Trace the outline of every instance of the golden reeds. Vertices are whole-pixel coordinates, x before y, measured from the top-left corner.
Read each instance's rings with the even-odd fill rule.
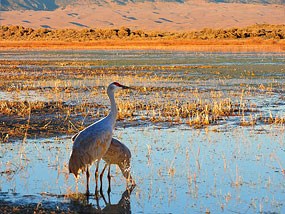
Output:
[[[187,124],[194,128],[201,128],[225,122],[228,118],[237,117],[241,126],[252,126],[259,124],[283,125],[285,121],[284,115],[261,115],[256,104],[246,101],[247,96],[254,96],[254,93],[268,93],[272,91],[272,86],[267,85],[243,86],[241,91],[230,90],[229,92],[213,89],[208,89],[200,92],[197,88],[188,87],[188,80],[174,75],[182,69],[187,73],[194,69],[210,69],[217,73],[223,67],[203,66],[168,66],[117,66],[105,68],[92,69],[84,67],[97,62],[63,61],[64,68],[66,64],[76,65],[75,68],[62,69],[59,61],[45,62],[47,61],[2,60],[4,67],[0,68],[1,75],[5,77],[5,81],[0,82],[0,90],[5,94],[14,95],[0,101],[1,124],[0,125],[1,141],[5,142],[10,138],[22,136],[25,132],[28,136],[39,135],[44,136],[71,133],[82,129],[97,119],[107,115],[109,108],[108,99],[104,87],[107,81],[116,81],[124,76],[124,84],[134,86],[135,90],[123,91],[118,94],[118,105],[119,109],[118,122],[125,121],[136,124],[140,122],[147,123],[164,123],[170,126],[177,124]],[[31,65],[35,64],[39,67],[47,63],[54,65],[57,70],[44,69],[39,72],[26,68],[22,69],[21,65]],[[155,70],[164,71],[173,75],[156,75]],[[29,94],[32,90],[32,100]],[[24,101],[26,96],[29,101]]]

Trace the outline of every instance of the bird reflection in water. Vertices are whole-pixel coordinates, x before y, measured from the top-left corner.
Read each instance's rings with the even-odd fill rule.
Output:
[[[108,204],[103,193],[102,197],[104,201],[106,206],[105,207],[102,211],[104,213],[131,213],[131,209],[130,196],[132,192],[135,187],[136,186],[132,186],[128,189],[126,189],[124,193],[123,193],[121,198],[117,204],[112,204],[110,198],[110,193],[108,190]]]
[[[110,193],[111,192],[107,191],[108,197],[108,201],[106,200],[105,195],[101,193],[101,198],[103,199],[105,206],[104,208],[101,208],[99,202],[100,198],[92,196],[93,195],[85,195],[85,196],[87,200],[87,204],[79,209],[81,210],[81,212],[103,213],[131,213],[131,206],[130,197],[132,192],[135,187],[136,186],[131,186],[131,187],[125,190],[122,194],[121,198],[116,204],[112,204],[111,202],[111,198]],[[89,202],[89,200],[94,199],[94,197],[96,201],[96,205],[94,206],[86,206],[86,205],[90,205]]]

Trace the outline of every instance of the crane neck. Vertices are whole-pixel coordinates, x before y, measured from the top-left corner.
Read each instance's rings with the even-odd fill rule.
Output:
[[[111,110],[108,116],[106,117],[110,118],[112,125],[114,126],[116,121],[118,112],[118,108],[115,100],[114,91],[108,91],[107,93],[111,103]]]

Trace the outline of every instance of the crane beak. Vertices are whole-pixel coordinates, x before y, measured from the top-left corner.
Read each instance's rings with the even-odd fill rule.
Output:
[[[117,87],[121,87],[123,89],[133,89],[133,88],[123,85],[117,82],[116,82],[111,83],[117,86]]]
[[[122,89],[134,89],[131,87],[122,85]]]

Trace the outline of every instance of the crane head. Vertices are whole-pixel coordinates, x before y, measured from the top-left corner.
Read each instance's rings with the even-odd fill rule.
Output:
[[[114,82],[112,83],[107,87],[114,91],[121,89],[132,89],[130,87],[123,85],[117,82]]]

